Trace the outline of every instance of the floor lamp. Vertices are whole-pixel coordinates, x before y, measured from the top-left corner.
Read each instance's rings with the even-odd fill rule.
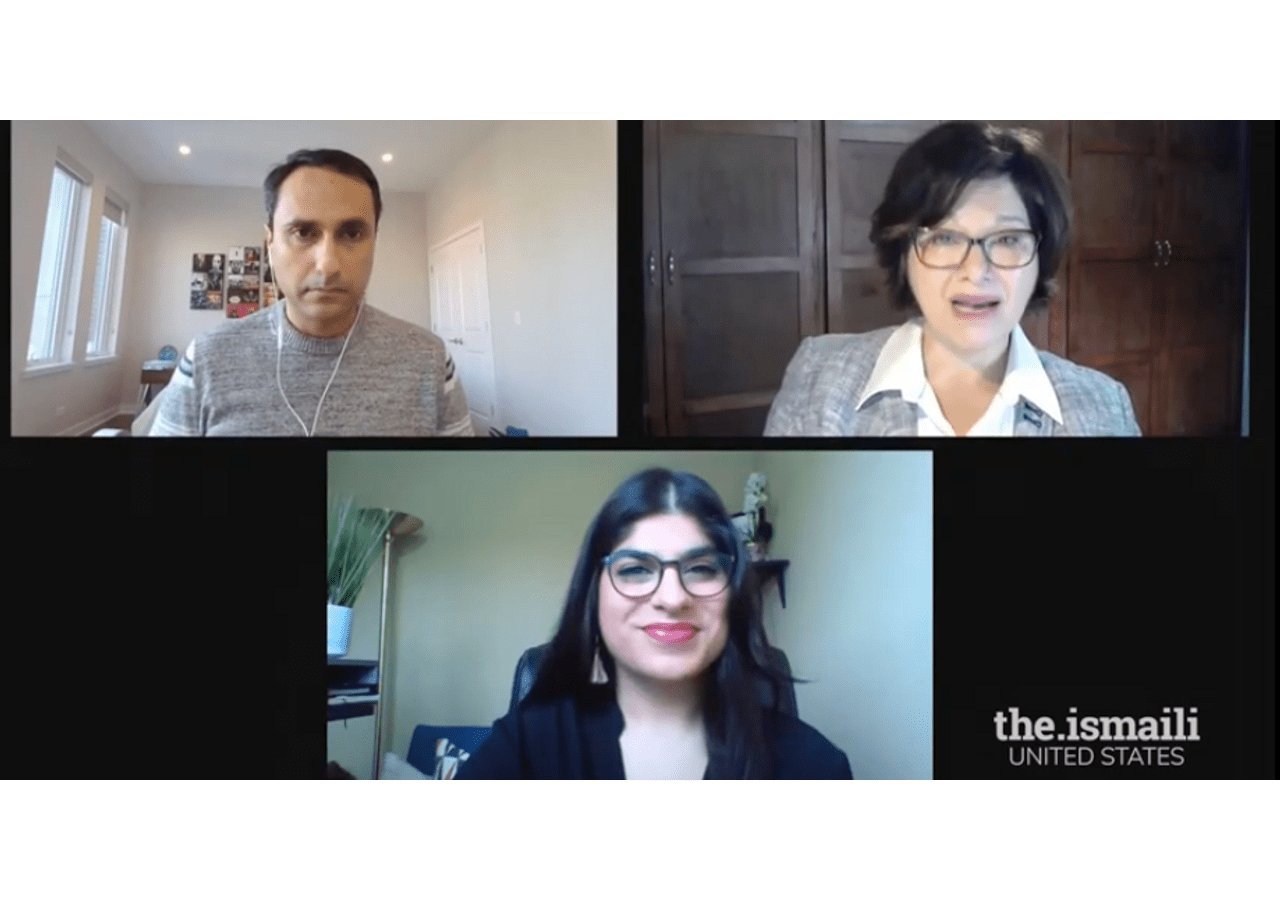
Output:
[[[415,533],[424,525],[423,521],[406,513],[383,509],[372,512],[391,513],[391,522],[384,537],[383,558],[383,573],[381,595],[381,619],[378,652],[378,681],[379,701],[376,706],[375,726],[374,779],[380,778],[383,710],[388,698],[388,686],[385,662],[385,645],[391,544],[394,538]]]

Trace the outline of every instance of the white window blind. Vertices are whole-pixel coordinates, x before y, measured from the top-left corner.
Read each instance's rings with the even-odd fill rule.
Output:
[[[94,357],[114,355],[120,311],[120,299],[124,262],[125,228],[125,211],[107,197],[100,225],[90,332],[85,356]]]
[[[70,361],[70,331],[74,329],[74,314],[72,308],[74,266],[79,214],[87,184],[60,164],[55,164],[40,263],[32,327],[28,351],[28,364],[34,364]]]

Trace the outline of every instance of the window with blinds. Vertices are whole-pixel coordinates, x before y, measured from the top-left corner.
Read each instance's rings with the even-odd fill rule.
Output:
[[[55,165],[40,262],[34,313],[28,351],[28,365],[69,362],[75,322],[74,286],[77,243],[81,240],[79,222],[87,187],[86,182],[59,163]]]
[[[100,223],[97,259],[95,273],[93,303],[90,315],[90,332],[86,348],[86,357],[109,357],[115,354],[119,321],[125,249],[125,210],[107,197]]]

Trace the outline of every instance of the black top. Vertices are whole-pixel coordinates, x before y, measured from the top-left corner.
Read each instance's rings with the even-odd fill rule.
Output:
[[[619,741],[625,721],[611,691],[590,699],[563,698],[527,703],[495,722],[492,734],[457,771],[455,779],[625,779],[625,771]],[[815,729],[790,715],[766,713],[766,730],[776,779],[805,779],[828,780],[854,778],[847,757]]]

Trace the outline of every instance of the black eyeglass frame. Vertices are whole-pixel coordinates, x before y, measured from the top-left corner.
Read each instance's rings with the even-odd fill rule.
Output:
[[[981,238],[973,238],[952,229],[934,229],[920,226],[912,238],[912,246],[921,265],[934,270],[957,269],[964,265],[975,244],[979,245],[986,260],[992,267],[1007,271],[1012,271],[1027,267],[1037,258],[1041,236],[1032,229],[1007,229],[992,233]],[[940,233],[952,234],[967,241],[968,244],[963,255],[957,263],[944,266],[931,265],[924,260],[920,245],[921,238],[926,235]],[[1013,266],[1006,266],[996,263],[993,259],[987,241],[1009,234],[1029,234],[1034,238],[1034,244],[1030,255],[1025,263]]]
[[[651,554],[633,550],[619,550],[602,558],[602,566],[615,590],[629,599],[644,600],[652,596],[661,586],[667,567],[674,567],[680,585],[689,595],[701,599],[713,597],[730,587],[732,580],[733,565],[737,560],[731,555],[715,550],[709,552],[696,552],[677,559],[665,560]],[[653,588],[646,593],[638,595],[629,593],[617,584],[611,570],[613,563],[622,558],[631,558],[639,560],[649,560],[657,563],[659,567],[657,580]],[[681,567],[683,563],[704,559],[710,556],[715,558],[721,565],[726,577],[725,585],[708,594],[701,594],[689,588],[684,582]]]

